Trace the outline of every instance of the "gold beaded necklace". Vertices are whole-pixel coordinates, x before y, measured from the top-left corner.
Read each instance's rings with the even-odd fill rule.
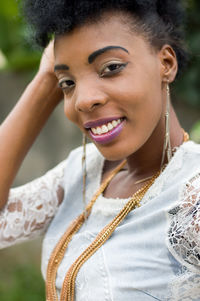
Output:
[[[65,277],[61,291],[60,301],[74,301],[75,293],[75,280],[78,272],[83,264],[101,247],[112,234],[116,228],[124,219],[129,213],[137,207],[140,207],[140,203],[148,189],[151,187],[155,180],[160,174],[160,171],[153,176],[148,181],[144,186],[135,193],[133,195],[116,217],[107,225],[103,228],[90,245],[82,253],[71,266],[68,271]],[[125,160],[111,172],[107,179],[103,182],[98,190],[95,194],[83,213],[81,214],[73,221],[59,241],[53,251],[50,258],[47,269],[46,290],[46,301],[59,301],[57,294],[55,285],[57,272],[59,265],[63,258],[69,243],[75,233],[77,233],[83,224],[86,218],[88,218],[91,212],[93,206],[98,197],[100,196],[113,178],[123,167],[126,163],[126,160]],[[188,141],[189,137],[187,133],[184,133],[184,142]]]

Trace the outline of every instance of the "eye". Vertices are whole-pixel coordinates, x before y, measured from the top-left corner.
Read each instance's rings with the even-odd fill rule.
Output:
[[[122,71],[126,66],[129,63],[125,63],[113,62],[108,64],[103,67],[100,73],[100,77],[109,76],[111,76]]]
[[[59,87],[64,90],[70,89],[75,86],[75,82],[72,80],[66,78],[62,78],[64,79],[59,80]]]

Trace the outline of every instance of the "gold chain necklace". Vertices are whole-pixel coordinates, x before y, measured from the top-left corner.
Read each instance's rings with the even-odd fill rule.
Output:
[[[151,180],[135,193],[116,217],[98,234],[96,238],[89,246],[77,259],[71,266],[67,273],[63,283],[60,299],[62,301],[74,301],[75,279],[77,274],[79,270],[86,260],[96,252],[112,234],[116,228],[123,220],[127,216],[129,212],[136,208],[140,206],[140,202],[149,188],[154,182],[159,175],[160,171],[151,178]],[[80,229],[83,224],[85,220],[85,214],[84,212],[75,219],[61,238],[57,244],[50,258],[47,269],[46,290],[46,295],[47,301],[58,301],[58,298],[55,285],[57,270],[64,256],[66,249],[74,234]],[[121,168],[125,165],[126,161],[123,161],[110,175],[102,184],[99,189],[95,194],[91,201],[86,208],[86,216],[88,217],[96,200],[99,196],[105,189],[114,176],[118,173]]]
[[[72,265],[68,271],[64,281],[60,300],[74,301],[75,284],[75,280],[78,272],[83,264],[103,245],[112,234],[116,228],[133,209],[140,206],[140,202],[146,192],[153,183],[157,177],[161,173],[159,172],[150,180],[148,184],[147,184],[135,193],[116,217],[106,226],[103,229],[97,236],[93,242],[89,246],[77,259]]]
[[[160,171],[150,178],[150,180],[144,186],[135,193],[133,195],[116,217],[107,225],[106,225],[91,244],[82,253],[71,266],[68,271],[65,277],[62,288],[60,297],[60,301],[74,301],[75,293],[75,280],[78,272],[83,264],[101,247],[112,234],[116,228],[124,219],[131,211],[140,206],[140,203],[148,189],[151,187],[155,180],[160,174]],[[58,301],[58,298],[55,285],[56,279],[57,270],[63,258],[66,251],[68,245],[72,238],[75,233],[79,231],[85,220],[85,218],[88,218],[91,212],[93,206],[96,200],[103,192],[108,185],[112,179],[123,167],[126,163],[126,160],[125,160],[111,172],[110,176],[103,182],[98,190],[93,197],[89,204],[87,205],[86,210],[75,219],[61,238],[54,249],[50,258],[47,269],[46,290],[46,301]],[[184,132],[184,142],[189,140],[188,134]]]
[[[55,285],[57,270],[60,263],[61,262],[64,255],[67,247],[72,238],[72,237],[81,227],[85,220],[86,219],[84,218],[89,216],[92,209],[93,205],[98,197],[105,189],[114,176],[116,175],[121,168],[125,165],[126,161],[123,161],[110,175],[102,184],[98,190],[93,197],[89,204],[87,205],[86,210],[73,221],[59,241],[54,250],[50,258],[47,269],[46,290],[46,295],[47,301],[58,301],[58,299]]]

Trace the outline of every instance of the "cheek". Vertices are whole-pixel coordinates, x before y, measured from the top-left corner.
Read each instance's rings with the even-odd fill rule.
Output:
[[[159,92],[153,93],[153,91],[150,91],[147,95],[143,95],[143,98],[140,98],[141,102],[137,104],[139,105],[137,106],[138,110],[138,114],[136,114],[136,117],[138,122],[138,126],[145,131],[156,126],[161,118],[162,114],[162,100],[161,96]]]
[[[68,119],[69,120],[74,123],[78,125],[78,114],[76,110],[75,111],[75,107],[73,103],[73,102],[66,99],[64,101],[64,111],[65,115]]]
[[[156,85],[149,80],[147,82],[143,81],[136,81],[132,89],[129,90],[129,93],[126,93],[126,97],[124,99],[124,109],[126,105],[127,121],[131,129],[133,129],[135,136],[134,140],[136,143],[136,139],[145,141],[151,134],[158,124],[162,117],[163,111],[163,105],[162,92],[159,86],[158,80]]]
[[[130,115],[134,114],[137,119],[141,119],[141,118],[145,121],[146,117],[153,118],[158,115],[159,115],[162,110],[162,91],[158,87],[153,87],[153,85],[148,87],[148,85],[143,85],[140,83],[136,83],[133,87],[132,89],[126,90],[126,93],[120,93],[120,91],[118,91],[118,97],[123,100],[123,107],[126,108],[128,115]]]

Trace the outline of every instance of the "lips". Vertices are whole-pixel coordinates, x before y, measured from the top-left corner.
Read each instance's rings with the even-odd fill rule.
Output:
[[[120,119],[124,119],[125,118],[117,117],[112,117],[108,118],[105,118],[99,119],[95,121],[91,121],[84,123],[84,128],[88,129],[93,128],[99,126],[101,126],[108,123],[113,121],[116,120]]]
[[[91,138],[96,142],[102,144],[108,143],[110,142],[118,136],[121,132],[123,128],[125,119],[123,118],[106,118],[108,119],[103,119],[93,122],[89,122],[85,124],[85,129],[86,127],[89,131]]]

